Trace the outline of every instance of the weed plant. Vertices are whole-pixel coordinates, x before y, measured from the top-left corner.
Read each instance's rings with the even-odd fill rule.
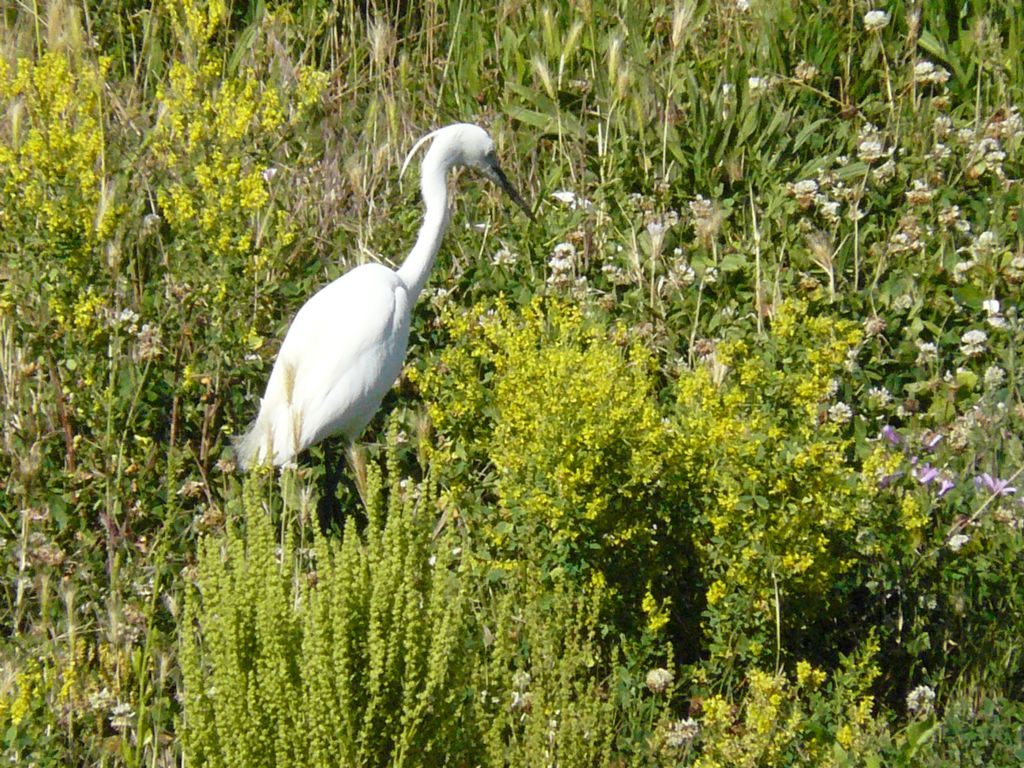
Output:
[[[315,764],[320,765],[1017,765],[1024,761],[1022,374],[1024,16],[1009,0],[817,3],[757,0],[382,3],[338,0],[262,3],[51,0],[6,6],[0,14],[0,730],[4,760],[19,765]],[[397,179],[403,154],[424,131],[452,121],[478,121],[493,134],[508,174],[536,201],[537,225],[505,212],[485,182],[464,174],[439,264],[415,312],[407,369],[354,456],[341,529],[323,535],[308,519],[329,445],[280,477],[237,475],[229,442],[250,420],[287,322],[315,289],[364,260],[399,263],[420,222],[415,185]]]

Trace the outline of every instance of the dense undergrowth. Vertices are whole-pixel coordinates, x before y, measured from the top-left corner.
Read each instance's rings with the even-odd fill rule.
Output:
[[[7,7],[0,18],[0,353],[3,451],[0,455],[0,724],[4,760],[19,765],[1019,765],[1024,758],[1024,634],[1022,325],[1024,20],[1014,2],[789,3],[782,0],[604,3],[104,2],[58,0]],[[399,184],[401,157],[425,130],[459,120],[488,127],[510,178],[536,203],[537,224],[511,212],[486,183],[464,172],[436,272],[416,309],[407,369],[355,454],[340,496],[345,520],[325,535],[312,515],[331,444],[281,475],[238,476],[229,441],[251,419],[287,320],[316,288],[366,259],[399,263],[420,221],[415,183]]]

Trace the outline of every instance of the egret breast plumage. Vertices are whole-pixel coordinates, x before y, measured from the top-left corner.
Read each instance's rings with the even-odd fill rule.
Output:
[[[454,124],[430,133],[415,144],[402,168],[428,139],[433,141],[421,165],[421,188],[426,212],[416,243],[397,272],[375,262],[356,267],[320,290],[300,308],[289,328],[276,359],[257,418],[248,431],[236,441],[236,455],[241,469],[268,461],[278,466],[294,459],[297,454],[329,436],[339,434],[352,441],[364,430],[400,373],[407,351],[412,309],[428,277],[448,223],[447,172],[458,165],[474,167],[499,184],[532,219],[529,208],[508,181],[497,162],[492,141],[484,129],[470,124]]]

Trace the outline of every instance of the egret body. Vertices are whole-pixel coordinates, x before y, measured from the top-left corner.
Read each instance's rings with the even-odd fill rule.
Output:
[[[320,290],[300,308],[288,331],[277,356],[256,421],[236,442],[236,456],[242,470],[269,461],[277,466],[293,460],[297,454],[331,435],[340,434],[353,442],[367,425],[401,371],[407,350],[411,311],[428,278],[449,221],[447,171],[456,166],[474,167],[496,182],[532,218],[531,212],[499,167],[491,138],[482,128],[469,124],[454,124],[435,131],[417,141],[404,162],[402,172],[416,151],[427,141],[433,139],[421,165],[421,188],[426,213],[415,244],[397,272],[375,262],[356,267]]]

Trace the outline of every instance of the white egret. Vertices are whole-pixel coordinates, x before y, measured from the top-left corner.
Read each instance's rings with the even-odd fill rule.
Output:
[[[342,434],[352,443],[364,429],[401,371],[407,348],[412,308],[430,273],[449,220],[447,174],[452,167],[465,166],[475,168],[498,184],[533,219],[528,206],[514,189],[498,164],[492,140],[484,129],[472,124],[453,124],[436,130],[417,141],[402,165],[402,174],[419,147],[433,140],[421,164],[421,190],[426,212],[414,246],[397,272],[375,262],[356,267],[320,290],[301,307],[291,324],[277,356],[257,418],[248,431],[235,442],[237,461],[243,470],[268,460],[277,466],[293,460],[297,454],[331,435]]]

